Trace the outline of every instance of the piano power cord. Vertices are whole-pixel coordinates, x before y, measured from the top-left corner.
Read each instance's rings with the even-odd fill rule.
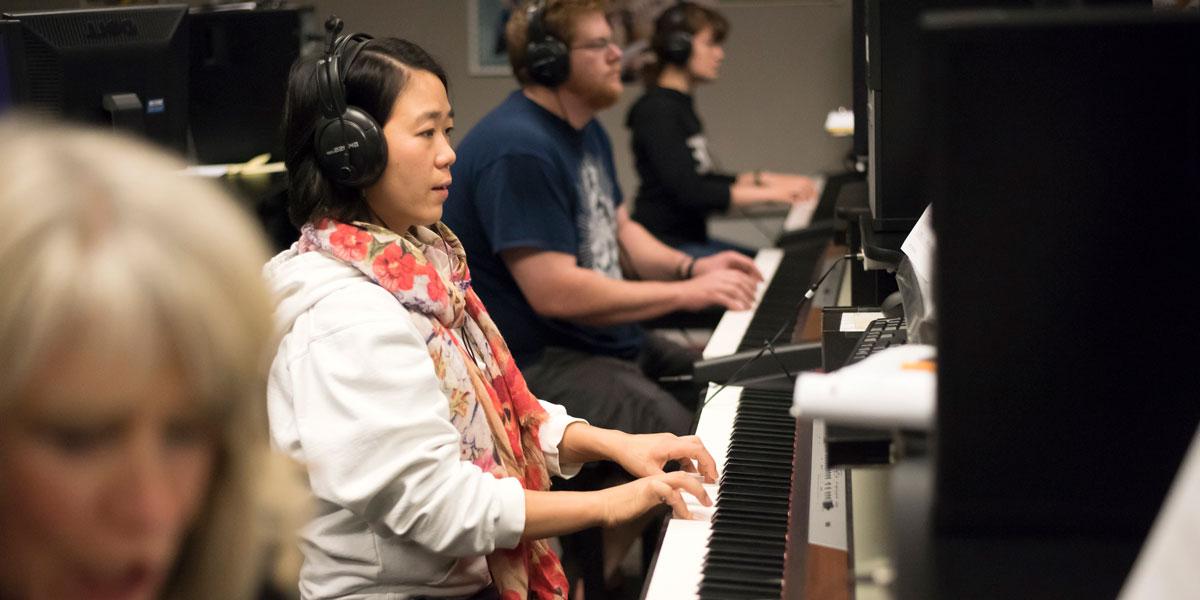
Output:
[[[725,382],[720,385],[713,393],[707,396],[701,404],[701,409],[705,406],[731,383],[737,380],[739,374],[769,351],[787,377],[794,381],[795,377],[775,354],[774,349],[775,344],[785,331],[792,327],[805,303],[812,299],[825,280],[843,261],[857,258],[861,259],[861,254],[845,254],[837,259],[806,292],[793,311],[794,317],[789,317],[775,334],[768,340],[764,340],[760,350],[736,369]]]

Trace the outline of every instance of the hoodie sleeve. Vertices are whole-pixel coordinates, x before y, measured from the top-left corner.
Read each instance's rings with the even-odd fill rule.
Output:
[[[539,438],[540,446],[546,459],[547,469],[551,476],[560,476],[566,479],[573,477],[581,470],[583,463],[562,465],[559,461],[559,448],[566,429],[571,424],[577,422],[588,423],[583,419],[570,416],[563,406],[543,400],[538,400],[550,417],[539,427]]]
[[[352,511],[382,535],[398,535],[441,555],[457,557],[487,554],[498,548],[515,548],[524,529],[524,492],[516,478],[499,479],[460,459],[459,434],[449,420],[448,403],[437,382],[434,366],[414,325],[395,300],[378,287],[364,293],[362,288],[328,297],[310,310],[313,334],[304,352],[289,362],[297,429],[308,463],[313,494]]]

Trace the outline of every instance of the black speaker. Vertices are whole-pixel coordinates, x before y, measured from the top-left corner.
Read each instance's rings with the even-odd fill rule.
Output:
[[[568,79],[570,68],[569,50],[564,42],[546,31],[544,23],[545,2],[542,0],[531,5],[529,9],[527,29],[526,64],[530,78],[538,84],[552,88],[559,86]]]
[[[317,65],[317,83],[322,117],[314,131],[314,150],[318,164],[327,177],[341,185],[357,188],[368,186],[375,182],[382,173],[387,161],[387,147],[379,124],[364,110],[347,104],[345,92],[345,75],[353,64],[355,59],[372,37],[362,33],[339,36],[342,25],[341,19],[332,16],[326,24],[329,41],[324,58]]]
[[[687,30],[686,7],[691,3],[679,2],[662,13],[656,21],[654,35],[652,41],[652,47],[662,64],[671,64],[681,67],[686,67],[692,51],[693,34]]]

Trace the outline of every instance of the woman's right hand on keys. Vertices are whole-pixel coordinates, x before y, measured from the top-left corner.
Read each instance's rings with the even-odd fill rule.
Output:
[[[643,477],[632,482],[595,492],[602,503],[603,527],[611,527],[634,519],[659,505],[665,504],[671,507],[675,517],[686,519],[692,517],[680,492],[685,491],[699,499],[706,506],[711,506],[712,502],[703,487],[700,478],[693,474],[681,471]]]

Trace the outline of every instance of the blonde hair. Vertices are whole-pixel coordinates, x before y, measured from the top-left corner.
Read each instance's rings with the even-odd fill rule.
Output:
[[[181,175],[182,163],[143,143],[105,133],[13,119],[0,124],[0,282],[0,344],[7,356],[0,364],[0,413],[9,409],[33,371],[54,347],[67,341],[83,352],[111,352],[116,348],[147,374],[170,364],[181,365],[194,396],[215,414],[220,427],[219,454],[204,507],[183,543],[165,596],[184,599],[243,598],[252,596],[262,565],[251,559],[258,543],[256,481],[266,448],[265,375],[273,348],[272,305],[259,271],[268,253],[254,222],[213,183]]]
[[[533,83],[526,64],[529,15],[532,6],[539,3],[543,4],[542,20],[545,32],[555,37],[570,47],[574,41],[574,26],[577,19],[584,14],[596,12],[608,13],[608,0],[528,0],[520,4],[511,14],[505,26],[505,34],[508,58],[515,77],[522,86]]]

